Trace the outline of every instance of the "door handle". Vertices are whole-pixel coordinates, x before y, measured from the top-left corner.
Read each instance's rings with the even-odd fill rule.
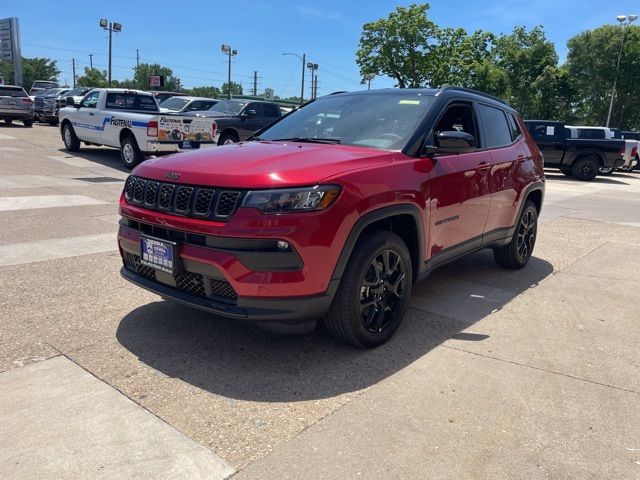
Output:
[[[492,167],[492,164],[485,162],[478,164],[475,170],[480,173],[485,173],[489,171]]]
[[[94,116],[95,114],[90,112],[89,114],[90,116]]]

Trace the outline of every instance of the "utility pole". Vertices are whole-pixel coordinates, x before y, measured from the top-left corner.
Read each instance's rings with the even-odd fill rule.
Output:
[[[617,78],[619,68],[622,54],[624,47],[626,32],[627,28],[625,28],[638,19],[638,15],[621,15],[617,17],[617,19],[623,29],[621,45],[618,54],[615,72],[614,75],[614,79],[610,102],[606,124],[606,127],[609,127],[612,111],[614,100],[616,94]]]
[[[254,71],[253,84],[253,96],[257,96],[257,79],[258,79],[257,75],[257,71]]]
[[[309,62],[305,65],[310,69],[311,73],[311,98],[312,100],[316,98],[315,93],[315,82],[314,78],[317,76],[318,64],[313,62]]]
[[[318,92],[318,77],[317,72],[315,76],[314,94],[314,99],[317,98]]]
[[[222,44],[222,52],[228,55],[228,67],[227,98],[231,100],[231,88],[232,90],[231,81],[231,62],[232,56],[236,56],[239,52],[237,50],[233,49],[227,44]]]
[[[136,74],[139,68],[139,64],[140,58],[139,53],[139,49],[136,49]]]
[[[122,28],[122,24],[115,22],[109,22],[107,19],[103,18],[99,21],[99,26],[109,33],[108,64],[108,87],[111,87],[112,75],[112,32],[120,32]]]
[[[90,69],[93,69],[93,62],[92,62],[94,54],[90,53],[92,54],[89,54],[90,62]]]
[[[304,54],[301,56],[297,54],[293,53],[284,53],[281,55],[292,55],[298,57],[302,62],[302,69],[301,90],[300,104],[301,106],[304,102],[304,84],[305,78],[306,58],[306,54],[302,53]]]
[[[75,62],[75,58],[72,58],[72,63],[73,81],[73,86],[75,89],[76,85],[76,77]]]

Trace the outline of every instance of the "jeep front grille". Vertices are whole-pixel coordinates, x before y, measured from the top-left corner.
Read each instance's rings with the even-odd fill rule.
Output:
[[[237,210],[241,202],[243,192],[236,190],[225,190],[214,188],[194,186],[160,182],[146,179],[131,175],[125,182],[124,193],[126,203],[142,207],[151,210],[159,211],[182,216],[201,218],[219,221],[228,221]]]

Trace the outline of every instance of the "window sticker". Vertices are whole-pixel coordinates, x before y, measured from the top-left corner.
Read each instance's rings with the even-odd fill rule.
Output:
[[[555,128],[554,126],[547,126],[546,129],[546,135],[549,136],[554,136]]]

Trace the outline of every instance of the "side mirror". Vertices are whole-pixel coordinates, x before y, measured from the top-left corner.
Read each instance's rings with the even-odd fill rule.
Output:
[[[435,134],[435,148],[431,147],[431,153],[451,153],[455,154],[472,152],[476,149],[474,137],[468,133],[456,131],[446,131]]]
[[[68,106],[72,107],[76,106],[75,104],[74,97],[70,96],[69,96],[67,97],[66,98],[66,106]]]
[[[241,118],[245,119],[248,118],[253,118],[257,116],[257,112],[255,110],[251,109],[246,111],[241,114]]]

